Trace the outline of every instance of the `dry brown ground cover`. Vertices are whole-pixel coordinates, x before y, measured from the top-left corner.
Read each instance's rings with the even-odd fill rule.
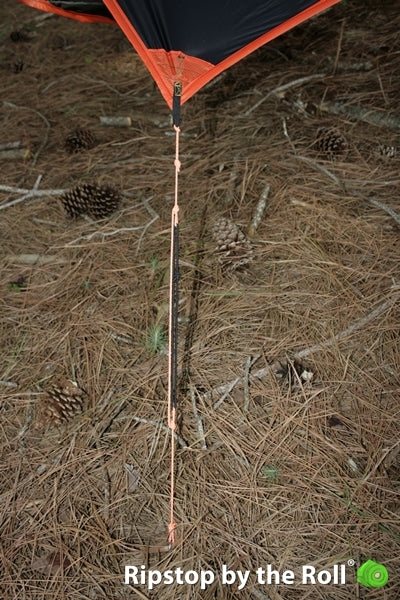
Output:
[[[166,342],[170,212],[173,187],[173,139],[168,110],[148,74],[117,28],[46,17],[11,0],[2,0],[0,8],[1,145],[19,141],[26,154],[13,159],[0,149],[1,184],[0,527],[0,597],[7,600],[165,598],[334,599],[394,599],[400,597],[399,427],[399,155],[381,156],[378,145],[399,146],[400,18],[393,2],[348,1],[293,31],[244,60],[184,105],[182,131],[180,361],[182,376],[176,480],[177,543],[167,552],[170,438],[166,425]],[[156,569],[212,570],[217,576],[223,566],[253,572],[242,592],[217,580],[202,592],[198,586],[161,585],[155,589],[123,585],[124,565],[143,565]],[[262,221],[250,239],[254,259],[241,270],[222,269],[209,232],[217,218],[226,217],[248,232],[257,202],[268,183],[270,191]],[[67,219],[55,191],[91,182],[121,186],[123,205],[110,219]],[[297,572],[304,563],[323,569],[349,561],[346,586],[262,586],[254,580],[255,569],[268,565]],[[40,419],[50,388],[61,380],[73,380],[88,393],[82,412],[58,428]],[[369,557],[385,564],[391,576],[387,587],[376,590],[357,585],[355,568]],[[314,144],[319,127],[336,127],[348,141],[347,151],[335,158],[318,153]],[[98,139],[95,148],[71,155],[65,152],[64,139],[75,127],[92,129]],[[130,128],[105,127],[99,116],[132,116]],[[286,83],[320,74],[317,78],[271,94]],[[308,383],[297,376],[304,366],[314,374]],[[333,105],[346,106],[346,114],[332,114]],[[36,186],[35,195],[16,201]]]

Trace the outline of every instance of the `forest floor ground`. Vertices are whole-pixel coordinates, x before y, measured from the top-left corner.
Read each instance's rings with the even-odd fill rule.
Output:
[[[400,594],[399,297],[400,16],[393,3],[350,0],[305,23],[249,56],[196,94],[182,109],[180,211],[179,397],[175,481],[176,543],[168,549],[171,437],[166,422],[167,348],[170,224],[174,182],[174,136],[168,108],[145,67],[116,26],[83,24],[34,11],[11,0],[2,0],[0,8],[0,234],[1,238],[0,325],[0,510],[1,554],[0,596],[6,600],[95,600],[136,598],[302,600],[392,600]],[[118,186],[122,204],[108,219],[67,218],[60,200],[60,191],[91,183]],[[202,591],[199,584],[124,585],[125,564],[155,570],[210,571],[215,579]],[[227,258],[216,245],[211,228],[223,217],[233,231],[243,231],[242,247]],[[357,583],[357,567],[370,558],[386,566],[390,580],[384,588],[369,588]],[[303,565],[332,571],[335,564],[345,568],[346,584],[301,583]],[[97,140],[92,148],[69,154],[64,140],[76,129],[90,130]],[[293,584],[267,585],[256,576],[258,568],[294,571]],[[323,128],[335,128],[329,143],[343,143],[342,154],[325,154],[317,143]],[[243,589],[222,581],[223,568],[251,572]],[[130,117],[130,127],[105,126],[100,117]],[[71,416],[60,427],[50,415],[71,408]],[[262,195],[267,199],[259,223],[252,223]]]

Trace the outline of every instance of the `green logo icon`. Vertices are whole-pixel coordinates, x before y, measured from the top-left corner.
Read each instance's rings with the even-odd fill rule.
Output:
[[[375,562],[371,560],[368,560],[358,568],[357,573],[357,581],[363,585],[367,587],[371,587],[375,588],[382,587],[387,583],[389,578],[388,571],[384,565]]]

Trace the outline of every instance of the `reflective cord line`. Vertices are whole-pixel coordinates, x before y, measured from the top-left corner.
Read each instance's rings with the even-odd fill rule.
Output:
[[[170,476],[170,521],[168,527],[168,543],[171,548],[175,544],[175,532],[177,525],[175,521],[174,496],[175,498],[175,436],[171,434],[171,453]],[[176,410],[174,407],[172,410],[172,418],[175,425],[176,422]]]
[[[175,161],[175,181],[174,204],[171,214],[171,238],[170,261],[170,280],[169,303],[169,341],[168,364],[168,425],[171,431],[171,452],[170,475],[170,521],[168,527],[168,542],[171,547],[175,542],[175,532],[176,528],[174,503],[175,495],[175,432],[177,425],[176,420],[177,398],[177,363],[178,341],[178,320],[179,298],[179,222],[178,215],[179,211],[178,196],[178,181],[181,164],[179,158],[179,139],[180,129],[178,125],[174,124],[174,128],[176,136]]]
[[[178,198],[178,181],[181,164],[179,158],[179,137],[180,131],[179,127],[174,126],[176,134],[175,169],[175,183],[174,204],[171,215],[171,237],[170,260],[169,312],[169,331],[168,386],[168,424],[171,429],[175,430],[174,423],[172,417],[172,408],[176,408],[177,397],[177,356],[178,316],[179,290],[179,224],[178,215],[179,211]]]

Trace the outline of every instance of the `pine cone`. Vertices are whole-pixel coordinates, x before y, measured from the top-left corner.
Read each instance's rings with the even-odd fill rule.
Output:
[[[340,131],[332,127],[323,127],[318,129],[316,139],[314,146],[316,150],[331,157],[343,154],[347,150],[348,146],[346,138],[342,135]]]
[[[119,207],[121,200],[121,195],[119,191],[116,187],[108,185],[82,184],[72,189],[61,197],[61,201],[68,216],[75,218],[83,214],[87,214],[97,219],[106,217],[112,214]]]
[[[31,38],[27,32],[22,29],[18,30],[15,30],[10,33],[10,38],[12,42],[17,43],[22,42],[26,42],[31,40]]]
[[[249,263],[253,257],[253,251],[249,241],[239,227],[232,221],[226,218],[222,217],[216,221],[211,230],[212,239],[216,242],[216,250],[218,254],[218,259],[222,266],[230,270],[238,269]]]
[[[94,135],[90,130],[86,129],[76,129],[69,134],[66,138],[64,144],[66,151],[70,153],[75,153],[93,148],[96,145],[97,141]]]
[[[398,147],[394,146],[385,145],[381,145],[378,147],[378,151],[380,155],[388,158],[395,158],[399,156],[400,155],[400,151]]]
[[[59,426],[67,422],[73,418],[78,414],[82,412],[86,397],[86,393],[83,389],[79,388],[75,381],[66,380],[60,383],[52,385],[47,391],[46,396],[42,401],[40,409],[41,419],[44,424],[48,424],[52,426]]]
[[[117,187],[110,185],[100,185],[102,186],[92,185],[90,192],[90,196],[88,200],[88,214],[94,218],[101,219],[111,215],[118,209],[121,203],[121,195],[120,191]]]
[[[69,217],[74,218],[87,213],[88,203],[88,195],[89,191],[87,188],[92,186],[85,185],[81,185],[74,188],[61,196],[61,201],[65,211]]]

